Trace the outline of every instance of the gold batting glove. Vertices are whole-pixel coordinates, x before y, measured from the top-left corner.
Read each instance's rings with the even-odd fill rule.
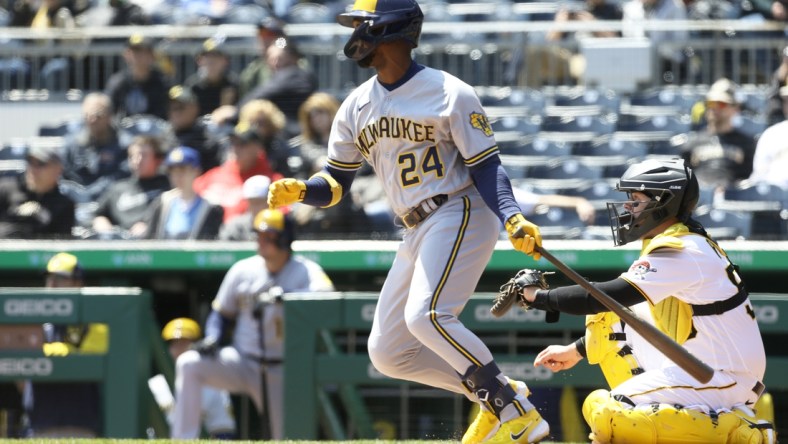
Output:
[[[275,209],[281,207],[290,205],[294,203],[303,201],[306,190],[306,185],[303,181],[291,178],[285,178],[273,182],[269,187],[269,191],[267,200],[270,208]]]
[[[542,246],[542,239],[538,226],[527,220],[521,213],[517,213],[509,218],[505,223],[505,227],[511,242],[515,249],[531,256],[535,260],[540,260],[541,254],[534,248]]]
[[[61,342],[43,343],[43,351],[46,356],[66,356],[72,351],[72,347],[65,343]]]

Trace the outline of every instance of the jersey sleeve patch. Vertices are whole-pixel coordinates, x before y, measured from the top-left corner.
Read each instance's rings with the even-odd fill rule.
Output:
[[[484,113],[476,112],[472,112],[470,115],[470,123],[472,127],[478,130],[482,131],[485,136],[489,137],[493,135],[493,131],[487,117]]]
[[[633,263],[630,267],[628,273],[633,277],[641,280],[645,280],[648,273],[653,272],[657,272],[657,269],[652,267],[649,261],[641,259]]]

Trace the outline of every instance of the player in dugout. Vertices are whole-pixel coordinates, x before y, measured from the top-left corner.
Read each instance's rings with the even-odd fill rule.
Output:
[[[613,280],[593,284],[624,306],[632,306],[664,333],[715,370],[710,382],[701,383],[628,328],[625,337],[618,334],[620,320],[579,285],[549,289],[540,271],[523,269],[503,287],[496,304],[512,295],[523,308],[590,316],[587,320],[588,335],[565,347],[548,347],[537,356],[535,363],[555,371],[571,368],[586,355],[591,363],[600,363],[612,390],[597,389],[587,397],[582,408],[583,415],[591,430],[591,439],[597,443],[774,443],[775,439],[773,425],[757,418],[751,409],[763,394],[766,359],[763,343],[753,308],[738,268],[699,223],[690,217],[699,199],[699,186],[693,170],[680,159],[664,160],[649,159],[630,166],[618,181],[617,190],[626,193],[626,200],[608,203],[615,245],[642,240],[641,253],[628,270]]]
[[[377,370],[390,377],[417,382],[461,394],[482,405],[481,412],[463,436],[463,444],[482,442],[537,442],[549,435],[549,426],[527,397],[527,389],[521,390],[502,373],[486,344],[460,321],[459,316],[470,298],[497,244],[499,224],[503,223],[514,248],[538,260],[541,235],[538,226],[526,220],[514,197],[509,177],[502,166],[492,128],[472,86],[449,74],[414,62],[411,52],[418,44],[424,15],[415,0],[357,0],[350,11],[337,16],[339,24],[354,29],[343,53],[361,67],[372,67],[377,74],[351,92],[336,114],[329,136],[327,166],[306,181],[290,178],[272,182],[269,192],[269,205],[272,209],[300,202],[319,207],[334,207],[350,189],[356,173],[366,161],[381,179],[387,199],[405,233],[378,299],[368,344],[369,357]]]
[[[194,439],[199,437],[202,387],[206,385],[248,395],[262,417],[263,439],[281,440],[284,436],[283,408],[284,404],[283,382],[284,310],[281,301],[284,293],[334,291],[333,283],[320,266],[311,260],[293,254],[292,243],[295,238],[293,221],[279,210],[263,209],[253,219],[254,229],[257,233],[257,254],[237,261],[227,272],[211,305],[212,309],[206,321],[205,337],[179,356],[176,363],[175,400],[171,437],[177,439]]]

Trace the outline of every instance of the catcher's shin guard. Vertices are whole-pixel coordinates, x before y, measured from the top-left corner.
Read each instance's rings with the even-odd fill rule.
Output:
[[[745,408],[739,408],[732,411],[714,412],[706,413],[699,410],[681,408],[667,404],[642,405],[632,408],[613,399],[606,390],[596,390],[587,397],[583,405],[583,415],[592,431],[591,437],[594,442],[617,444],[621,443],[646,444],[706,444],[710,443],[729,444],[771,444],[775,442],[774,430],[770,423],[756,418],[752,412]]]

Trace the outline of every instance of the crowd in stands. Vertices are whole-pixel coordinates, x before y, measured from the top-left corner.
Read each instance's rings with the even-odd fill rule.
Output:
[[[275,14],[305,5],[287,0],[263,7],[250,2],[168,2],[170,15],[152,14],[152,5],[118,0],[102,6],[79,0],[47,0],[39,5],[27,0],[0,2],[8,27],[47,27],[177,23],[177,13],[206,18],[196,23],[213,24],[231,22],[231,9],[245,7],[264,8],[259,16],[247,11],[244,23],[256,23],[257,56],[238,72],[233,71],[225,37],[218,35],[203,41],[194,59],[195,71],[177,83],[156,49],[156,42],[142,33],[126,38],[121,68],[108,75],[102,91],[84,91],[81,120],[41,129],[40,135],[57,137],[32,142],[23,156],[26,167],[1,171],[0,178],[0,238],[159,239],[204,239],[249,240],[251,230],[240,226],[265,204],[261,183],[284,177],[308,178],[323,166],[331,123],[343,97],[322,88],[313,68],[285,32],[289,13]],[[768,184],[788,195],[787,150],[781,143],[788,90],[788,46],[767,90],[758,91],[754,106],[742,87],[725,78],[686,97],[680,89],[654,90],[651,99],[580,87],[549,95],[526,87],[509,89],[503,96],[478,89],[498,137],[504,163],[533,218],[558,227],[562,237],[596,237],[585,226],[606,226],[604,200],[609,198],[610,181],[629,164],[648,156],[684,156],[699,173],[710,212],[729,189],[752,188],[754,183]],[[588,0],[555,8],[554,22],[616,20],[632,24],[642,19],[735,18],[786,21],[785,6],[779,1],[737,3],[708,0]],[[304,239],[332,237],[397,238],[400,234],[376,177],[362,168],[350,198],[327,210],[296,204],[290,209]],[[683,84],[691,80],[692,56],[685,51],[659,53],[663,83]],[[579,55],[552,51],[517,55],[528,71],[540,64],[526,61],[560,58],[577,81],[584,62]],[[774,220],[766,225],[753,222],[736,237],[784,238],[788,233],[787,215],[767,215]],[[654,43],[687,39],[684,31],[653,32],[626,26],[620,31],[595,31],[595,37],[647,35]],[[582,32],[546,32],[547,42],[582,38]],[[543,98],[540,104],[518,102],[515,98],[526,89]],[[7,73],[16,66],[3,59],[0,72]],[[342,6],[333,3],[321,5],[331,11]],[[570,203],[559,200],[560,194],[574,198]],[[784,208],[788,198],[781,197],[777,207]],[[110,8],[111,14],[96,13],[101,8]],[[565,225],[582,230],[563,230]]]

